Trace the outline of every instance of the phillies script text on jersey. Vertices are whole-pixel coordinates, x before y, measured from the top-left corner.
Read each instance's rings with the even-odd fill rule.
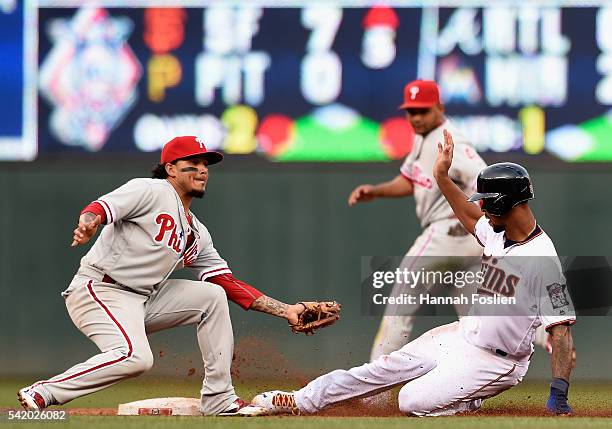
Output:
[[[182,244],[183,232],[177,234],[176,228],[176,223],[173,217],[169,214],[165,213],[160,213],[162,214],[157,215],[155,219],[156,224],[160,225],[159,232],[154,238],[156,242],[163,242],[165,235],[169,232],[170,233],[166,245],[177,253],[181,254],[182,248]]]

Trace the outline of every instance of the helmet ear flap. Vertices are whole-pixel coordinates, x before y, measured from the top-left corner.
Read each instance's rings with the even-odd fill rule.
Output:
[[[489,199],[485,204],[486,204],[485,210],[492,215],[497,216],[501,216],[506,213],[509,209],[508,204],[508,196],[503,194],[493,198]]]

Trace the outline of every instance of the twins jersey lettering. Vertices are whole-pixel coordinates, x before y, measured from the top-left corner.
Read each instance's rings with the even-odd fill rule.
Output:
[[[564,323],[574,324],[576,319],[572,304],[566,287],[566,283],[554,244],[545,232],[538,226],[525,241],[516,243],[508,242],[504,232],[495,232],[484,215],[477,223],[475,229],[476,238],[484,247],[482,262],[484,280],[478,290],[479,295],[497,295],[515,298],[515,305],[474,304],[468,316],[460,319],[461,328],[465,339],[472,344],[493,350],[500,349],[518,358],[529,356],[533,351],[533,343],[536,329],[542,324],[546,330],[555,325]]]
[[[90,250],[81,260],[81,266],[84,271],[93,268],[106,274],[118,283],[142,294],[149,295],[155,290],[155,286],[167,279],[173,271],[185,267],[189,268],[199,280],[204,280],[209,277],[231,272],[226,261],[220,256],[214,246],[208,230],[191,212],[185,213],[181,199],[168,180],[139,178],[131,180],[122,186],[96,200],[104,209],[106,216],[106,225]]]
[[[449,175],[466,194],[471,194],[475,187],[475,180],[480,170],[487,166],[464,135],[448,118],[443,124],[433,130],[424,137],[416,135],[414,141],[413,148],[404,161],[400,169],[400,173],[414,184],[414,196],[416,204],[416,213],[423,227],[436,221],[454,216],[452,210],[437,186],[432,173],[434,164],[438,154],[438,142],[444,142],[443,132],[445,128],[452,134],[455,145],[452,164]]]

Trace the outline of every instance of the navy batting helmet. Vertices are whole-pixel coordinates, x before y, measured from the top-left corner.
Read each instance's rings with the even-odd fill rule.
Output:
[[[518,204],[534,198],[533,188],[530,177],[526,169],[518,164],[506,162],[491,165],[482,170],[477,177],[477,192],[468,199],[470,202],[482,200],[481,208],[494,216],[500,216],[506,213]]]

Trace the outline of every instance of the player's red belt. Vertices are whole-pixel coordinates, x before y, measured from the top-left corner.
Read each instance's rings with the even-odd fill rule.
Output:
[[[107,283],[113,284],[117,284],[117,282],[111,277],[106,274],[105,273],[102,279],[102,282]]]
[[[138,291],[119,283],[116,281],[111,277],[106,274],[105,273],[101,281],[105,283],[113,284],[117,285],[126,290],[140,295],[146,296],[150,295],[149,294]]]

